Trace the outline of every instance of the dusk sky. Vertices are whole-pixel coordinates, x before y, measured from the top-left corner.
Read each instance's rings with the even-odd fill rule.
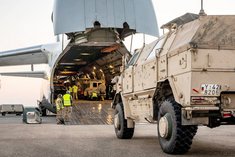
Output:
[[[54,42],[55,40],[51,19],[51,15],[53,7],[53,0],[0,0],[0,51],[2,51],[31,46],[48,43]],[[155,7],[158,23],[158,27],[178,16],[185,14],[187,12],[198,13],[200,9],[200,0],[152,0]],[[213,14],[235,14],[235,0],[204,0],[204,9],[208,15]],[[142,39],[137,38],[134,42],[138,46]],[[150,40],[154,40],[151,37]]]

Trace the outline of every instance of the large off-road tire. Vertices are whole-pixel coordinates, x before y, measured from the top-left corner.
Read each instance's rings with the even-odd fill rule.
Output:
[[[179,104],[172,98],[170,98],[166,100],[161,104],[158,114],[158,137],[160,145],[162,149],[165,153],[172,154],[183,154],[187,152],[190,148],[192,143],[193,138],[195,135],[197,131],[198,126],[182,126],[181,123],[181,108]]]
[[[133,136],[134,132],[134,128],[127,128],[127,121],[124,116],[124,112],[122,103],[118,103],[120,104],[117,104],[115,109],[114,124],[115,131],[117,138],[122,139],[131,139]]]

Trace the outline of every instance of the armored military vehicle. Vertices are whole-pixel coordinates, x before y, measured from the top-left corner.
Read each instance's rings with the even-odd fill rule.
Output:
[[[228,124],[235,124],[235,21],[235,16],[201,16],[194,14],[188,13],[162,26],[163,29],[168,30],[165,34],[156,41],[149,45],[147,45],[140,50],[135,52],[129,62],[123,66],[123,71],[117,83],[118,90],[113,101],[112,106],[115,110],[114,126],[117,137],[121,139],[128,139],[133,138],[135,123],[142,122],[158,123],[158,137],[160,145],[163,151],[170,154],[182,154],[187,152],[190,148],[199,125],[203,125],[212,128]]]
[[[90,99],[92,95],[93,91],[94,92],[98,94],[99,94],[98,88],[100,84],[101,84],[105,81],[103,80],[88,80],[87,84],[86,85],[85,83],[86,87],[84,91],[84,97],[88,99]]]

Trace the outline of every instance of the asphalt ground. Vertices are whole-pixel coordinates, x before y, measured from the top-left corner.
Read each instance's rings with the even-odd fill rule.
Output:
[[[26,124],[22,123],[21,116],[8,115],[5,117],[0,116],[0,157],[124,157],[152,157],[173,156],[163,153],[158,143],[157,132],[157,125],[136,125],[135,134],[132,140],[120,140],[116,138],[113,126],[111,125],[70,125],[68,126],[55,124],[55,116],[43,117],[43,124]],[[200,127],[196,136],[193,142],[191,150],[186,154],[180,156],[201,157],[207,157],[235,156],[235,126],[223,126],[214,129],[210,129],[206,127]]]

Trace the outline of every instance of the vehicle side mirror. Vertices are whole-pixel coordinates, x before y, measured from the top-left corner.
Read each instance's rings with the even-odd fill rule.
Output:
[[[155,57],[158,58],[160,57],[160,50],[162,49],[156,49],[155,52]]]
[[[124,65],[120,66],[120,72],[121,74],[124,70],[124,66],[122,66]]]

